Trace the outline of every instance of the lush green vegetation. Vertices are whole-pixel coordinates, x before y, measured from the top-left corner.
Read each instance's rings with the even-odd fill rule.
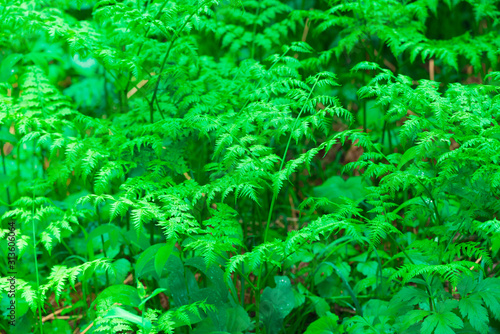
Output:
[[[2,0],[0,7],[0,255],[0,330],[4,333],[365,333],[500,333],[499,214],[500,159],[499,94],[500,6],[498,0],[361,0],[259,0],[122,0]]]

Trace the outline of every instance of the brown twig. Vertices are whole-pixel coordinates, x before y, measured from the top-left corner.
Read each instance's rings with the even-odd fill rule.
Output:
[[[304,31],[303,29],[302,41],[305,42],[308,34],[310,25],[309,22],[309,18],[307,18],[305,24]],[[297,52],[294,56],[294,58],[298,59],[298,54]],[[311,10],[314,8],[309,9]]]
[[[90,325],[82,332],[79,334],[84,334],[92,327],[94,323],[92,323],[94,322],[90,323]],[[77,334],[78,327],[77,330],[75,330],[74,334]]]
[[[429,60],[429,70],[430,80],[434,81],[434,60],[433,58]]]
[[[42,323],[46,322],[46,321],[55,319],[55,316],[58,315],[64,310],[71,307],[72,306],[66,306],[42,318]],[[63,317],[59,317],[59,319],[63,319]]]
[[[127,93],[127,99],[131,99],[129,98],[134,95],[137,91],[145,85],[149,80],[142,80],[134,87],[129,91]],[[151,73],[151,76],[153,76],[157,74],[154,72]]]

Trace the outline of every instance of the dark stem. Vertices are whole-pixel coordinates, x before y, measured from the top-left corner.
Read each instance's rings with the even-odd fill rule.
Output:
[[[192,12],[188,18],[183,24],[169,45],[162,62],[160,69],[160,73],[158,74],[158,78],[154,89],[153,96],[150,103],[150,123],[154,122],[153,114],[154,110],[153,106],[155,101],[157,97],[158,88],[161,81],[162,75],[167,59],[174,44],[179,37],[185,27],[202,6],[207,2],[210,2],[211,0],[207,1],[202,1],[200,5]]]
[[[4,145],[4,144],[1,140],[0,143],[0,150],[2,159],[2,163],[3,171],[4,175],[7,175],[5,158],[5,154],[3,149]],[[7,185],[6,190],[7,202],[10,207],[11,201],[9,187]]]

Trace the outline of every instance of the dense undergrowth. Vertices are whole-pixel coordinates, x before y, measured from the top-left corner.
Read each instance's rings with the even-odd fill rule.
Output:
[[[409,333],[500,333],[499,223],[500,149],[499,49],[499,1],[294,0],[290,1],[142,0],[131,1],[3,0],[0,6],[0,225],[0,330],[4,333]]]

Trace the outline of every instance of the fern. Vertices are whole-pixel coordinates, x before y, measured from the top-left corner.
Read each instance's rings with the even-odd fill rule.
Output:
[[[364,1],[322,0],[314,3],[252,0],[222,2],[210,0],[168,1],[37,1],[9,1],[0,4],[0,45],[0,179],[1,255],[0,298],[4,306],[14,301],[17,308],[16,328],[3,312],[0,332],[94,331],[108,333],[299,333],[326,332],[359,333],[413,333],[492,332],[499,319],[497,266],[499,245],[498,90],[498,1]]]

